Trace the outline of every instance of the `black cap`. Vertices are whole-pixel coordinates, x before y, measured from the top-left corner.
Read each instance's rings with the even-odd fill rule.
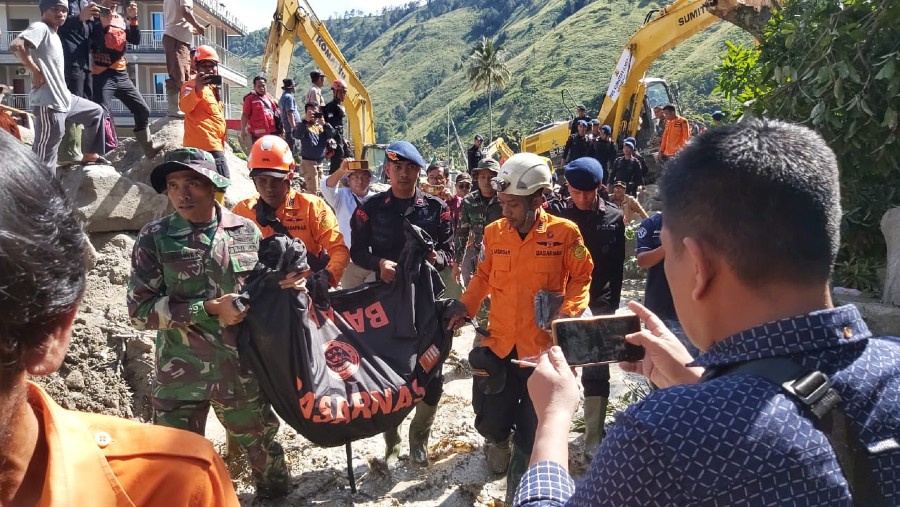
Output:
[[[317,69],[314,70],[309,73],[311,80],[315,80],[319,78],[320,77],[325,77],[325,75],[321,70]]]
[[[295,84],[293,79],[289,78],[285,78],[287,79],[283,79],[283,84],[282,89],[284,90],[288,89],[295,88]]]
[[[488,347],[474,347],[469,354],[469,363],[473,370],[473,381],[474,385],[477,389],[485,394],[498,394],[504,390],[506,382],[506,369],[502,359],[497,356]]]

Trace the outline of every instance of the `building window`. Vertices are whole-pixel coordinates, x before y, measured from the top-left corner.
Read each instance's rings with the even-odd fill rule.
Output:
[[[163,95],[166,93],[165,88],[165,82],[168,77],[168,73],[154,73],[153,78],[155,94],[159,95]]]
[[[151,12],[151,27],[153,31],[153,40],[158,43],[162,38],[164,32],[165,26],[163,14],[162,12]]]

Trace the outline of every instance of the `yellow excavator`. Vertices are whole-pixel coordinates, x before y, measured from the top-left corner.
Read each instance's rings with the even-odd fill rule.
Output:
[[[356,73],[344,57],[323,23],[316,15],[306,0],[278,0],[263,58],[263,71],[272,83],[280,83],[287,75],[297,39],[301,41],[316,64],[325,74],[329,82],[341,78],[347,85],[347,92],[343,104],[346,110],[350,137],[354,150],[354,157],[359,160],[368,160],[371,167],[376,168],[383,164],[385,146],[376,144],[375,137],[374,115],[370,95]]]
[[[618,142],[629,136],[636,138],[638,148],[645,148],[655,133],[655,124],[652,114],[653,106],[676,102],[668,84],[662,79],[645,77],[646,72],[652,62],[664,53],[695,34],[710,26],[720,19],[708,11],[707,0],[677,0],[657,11],[652,11],[626,45],[613,72],[605,97],[597,117],[601,123],[610,125],[613,129],[612,138]],[[557,122],[525,137],[522,142],[522,151],[540,154],[558,161],[570,134],[570,122]]]

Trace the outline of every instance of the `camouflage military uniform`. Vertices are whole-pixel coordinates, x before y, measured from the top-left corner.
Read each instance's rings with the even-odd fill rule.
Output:
[[[176,213],[150,223],[141,231],[134,247],[131,278],[128,293],[128,306],[133,326],[142,330],[156,329],[156,384],[153,392],[156,423],[203,434],[210,404],[223,425],[247,454],[257,485],[258,494],[287,487],[288,475],[281,446],[274,441],[279,423],[254,378],[241,373],[234,339],[223,335],[218,317],[207,315],[203,302],[238,291],[256,263],[260,233],[252,222],[237,216],[217,205],[216,222],[195,227]]]
[[[477,256],[482,244],[483,234],[485,226],[501,217],[501,209],[496,195],[490,198],[484,198],[478,188],[464,197],[460,210],[454,240],[455,260],[461,267],[464,284],[468,284],[475,271]]]

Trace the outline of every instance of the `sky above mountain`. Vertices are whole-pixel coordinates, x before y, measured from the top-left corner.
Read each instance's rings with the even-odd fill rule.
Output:
[[[411,0],[309,0],[311,7],[320,18],[326,19],[336,15],[341,15],[348,10],[360,10],[366,13],[372,13],[380,11],[384,7],[401,5],[407,3]],[[277,4],[277,0],[227,0],[228,10],[243,20],[251,31],[268,27],[270,23]]]

